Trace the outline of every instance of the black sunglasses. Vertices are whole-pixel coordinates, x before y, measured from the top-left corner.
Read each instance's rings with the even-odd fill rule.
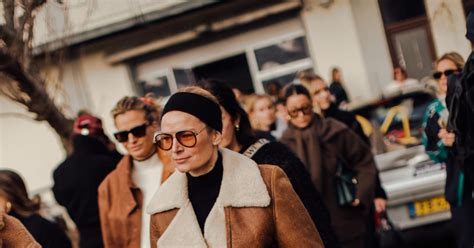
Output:
[[[163,150],[168,151],[172,148],[173,144],[174,137],[176,137],[176,139],[179,143],[185,147],[191,148],[195,146],[197,142],[197,137],[206,127],[205,125],[200,131],[188,130],[179,131],[175,133],[175,135],[167,133],[156,133],[154,137],[154,143],[158,145],[159,148]]]
[[[450,70],[446,70],[443,72],[437,71],[433,73],[433,78],[436,79],[440,79],[444,74],[447,77],[453,74],[454,73],[456,73],[460,71],[458,70],[448,69]]]
[[[135,137],[138,138],[142,137],[146,135],[146,129],[148,125],[149,124],[145,123],[144,124],[134,127],[131,129],[127,131],[121,131],[114,133],[114,136],[117,140],[118,141],[122,143],[128,141],[128,137],[130,133]]]
[[[304,116],[305,115],[308,115],[313,113],[312,107],[311,105],[307,105],[293,110],[289,110],[288,113],[290,117],[295,118],[298,116],[299,112],[302,112]]]

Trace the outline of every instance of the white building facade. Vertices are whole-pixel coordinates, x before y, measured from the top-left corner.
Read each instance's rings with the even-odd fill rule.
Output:
[[[244,92],[264,93],[267,84],[274,81],[283,84],[293,81],[296,73],[305,70],[311,70],[328,80],[331,68],[337,66],[342,70],[345,85],[352,101],[364,101],[379,96],[383,88],[392,81],[392,66],[401,64],[416,78],[428,76],[435,58],[446,52],[457,51],[466,58],[470,52],[470,45],[465,38],[465,14],[469,5],[460,0],[403,1],[415,10],[407,17],[385,11],[395,1],[351,0],[262,1],[258,4],[248,0],[240,0],[229,3],[206,1],[160,1],[142,0],[130,5],[130,1],[92,1],[82,0],[67,8],[50,5],[38,15],[36,31],[37,53],[68,46],[68,59],[57,68],[44,68],[54,77],[62,82],[65,94],[64,100],[71,118],[78,109],[87,109],[102,118],[108,135],[115,131],[110,112],[116,102],[125,95],[142,95],[150,90],[159,96],[165,96],[198,79],[208,77],[220,78]],[[32,191],[52,186],[52,170],[66,157],[59,140],[48,124],[34,121],[22,107],[0,96],[0,166],[15,169],[23,175]],[[62,73],[54,73],[59,67]]]

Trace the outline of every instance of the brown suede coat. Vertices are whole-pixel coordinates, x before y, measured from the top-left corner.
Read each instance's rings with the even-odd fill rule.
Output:
[[[0,214],[0,247],[4,248],[14,247],[31,248],[41,248],[41,244],[40,246],[19,220],[9,215],[3,213],[3,210]]]
[[[219,195],[213,207],[206,220],[203,235],[199,226],[187,194],[187,181],[185,173],[176,172],[157,192],[146,210],[152,215],[151,220],[151,247],[197,247],[234,247],[251,248],[266,247],[308,247],[315,248],[324,247],[319,234],[308,213],[293,189],[286,175],[279,167],[271,165],[259,165],[242,155],[226,149],[221,149],[224,171]]]
[[[142,193],[138,187],[134,185],[131,178],[132,162],[131,155],[126,155],[119,163],[116,169],[109,174],[104,180],[99,187],[98,196],[99,212],[103,239],[105,248],[140,248],[141,220],[142,212],[144,208],[143,203],[143,197]],[[158,154],[163,165],[163,171],[161,180],[161,184],[174,172],[174,168],[171,164],[169,159],[160,149]],[[148,240],[142,242],[149,242]]]

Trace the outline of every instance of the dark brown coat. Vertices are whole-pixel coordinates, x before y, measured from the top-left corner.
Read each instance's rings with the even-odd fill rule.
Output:
[[[359,239],[365,235],[369,208],[373,201],[376,169],[372,154],[369,147],[352,131],[341,123],[331,118],[323,119],[316,115],[310,127],[302,130],[290,125],[288,129],[284,133],[281,141],[285,144],[298,155],[306,165],[312,176],[313,182],[321,192],[325,204],[328,208],[330,213],[333,226],[339,239],[343,245],[353,245],[349,240]],[[346,161],[347,165],[355,171],[357,175],[358,182],[356,195],[361,202],[360,206],[356,207],[340,207],[337,202],[335,186],[335,176],[337,165],[337,156],[341,156]],[[308,154],[312,159],[305,158],[300,154]],[[313,139],[308,139],[308,134],[315,135]]]
[[[140,248],[141,220],[142,212],[144,208],[143,203],[143,195],[139,188],[133,183],[131,178],[132,162],[131,156],[127,155],[119,162],[116,169],[109,174],[100,185],[98,194],[99,212],[103,239],[105,248]],[[174,168],[167,157],[160,151],[158,154],[163,165],[162,183],[174,172]]]
[[[259,247],[305,247],[318,248],[323,246],[320,236],[308,213],[293,189],[286,175],[279,167],[271,165],[258,165],[247,157],[226,149],[221,149],[224,169],[221,187],[218,198],[206,220],[203,235],[202,233],[187,194],[187,182],[185,174],[177,172],[160,188],[148,207],[147,212],[151,213],[151,247],[194,247],[198,248],[211,247],[236,247],[240,248]]]

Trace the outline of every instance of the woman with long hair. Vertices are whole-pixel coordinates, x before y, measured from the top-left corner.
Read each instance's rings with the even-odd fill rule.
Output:
[[[49,248],[64,248],[71,247],[71,242],[65,233],[58,225],[47,220],[39,215],[38,212],[40,209],[40,201],[39,197],[30,198],[23,180],[18,174],[10,170],[0,170],[0,202],[6,203],[4,207],[7,214],[19,220],[33,237],[42,247]]]
[[[310,174],[313,184],[321,194],[322,198],[330,213],[333,226],[339,240],[343,247],[365,247],[366,225],[370,207],[373,203],[376,169],[372,154],[368,145],[363,142],[355,133],[342,123],[330,118],[323,118],[313,112],[311,96],[307,89],[301,85],[289,85],[285,91],[285,101],[290,119],[289,127],[284,133],[281,141],[291,149],[303,162]],[[357,183],[353,198],[348,202],[340,201],[341,196],[336,189],[337,174],[342,174],[342,171],[350,171]]]
[[[223,82],[215,80],[202,80],[196,84],[212,93],[218,100],[222,114],[223,129],[220,147],[229,149],[245,155],[253,160],[258,164],[272,164],[281,168],[287,175],[295,191],[305,206],[318,230],[324,243],[325,247],[339,247],[337,239],[332,228],[329,213],[323,203],[319,193],[312,184],[310,176],[301,161],[285,146],[278,142],[273,142],[261,138],[257,138],[251,126],[248,115],[246,112],[238,103],[230,88]]]

